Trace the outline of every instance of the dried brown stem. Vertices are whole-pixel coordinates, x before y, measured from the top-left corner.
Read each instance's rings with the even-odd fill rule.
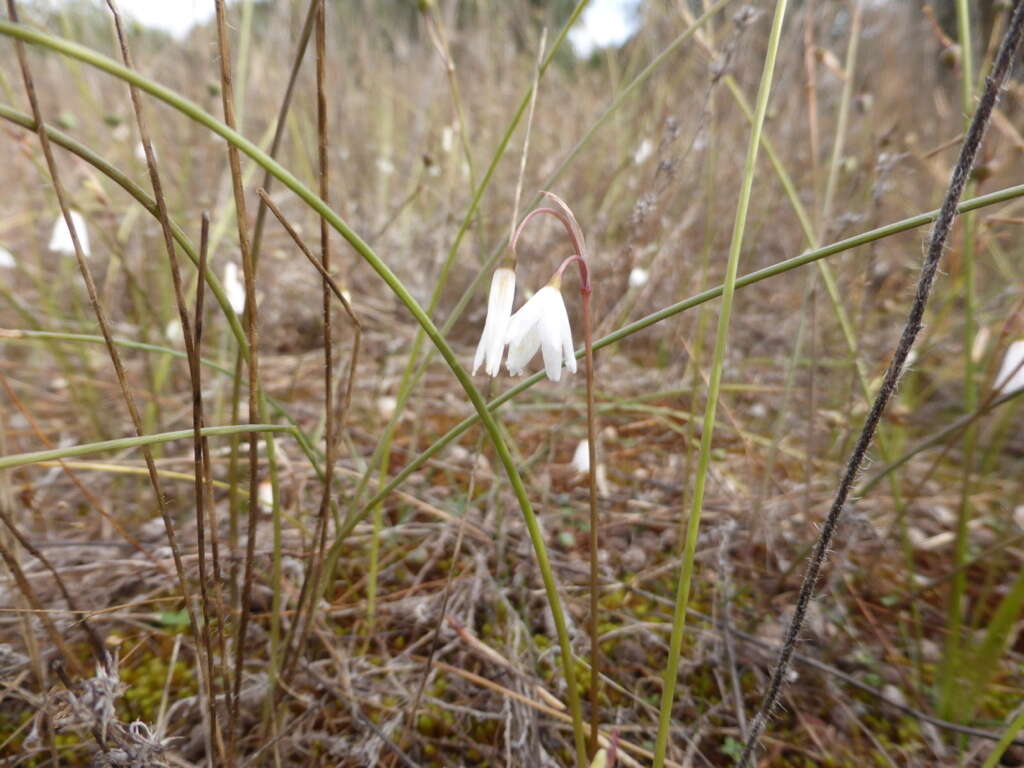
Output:
[[[246,302],[244,317],[246,334],[250,350],[248,365],[248,420],[252,425],[259,422],[259,374],[258,319],[255,289],[256,277],[249,237],[246,200],[242,182],[239,151],[235,145],[229,143],[227,147],[241,254]],[[251,613],[250,604],[252,589],[256,531],[259,513],[259,472],[258,449],[259,436],[253,432],[249,438],[249,476],[248,525],[239,621],[236,639],[234,677],[230,700],[230,729],[229,742],[234,744],[238,723],[238,709],[245,654],[245,640]],[[229,43],[224,0],[215,0],[218,47],[220,58],[221,93],[225,124],[233,130],[236,126]]]

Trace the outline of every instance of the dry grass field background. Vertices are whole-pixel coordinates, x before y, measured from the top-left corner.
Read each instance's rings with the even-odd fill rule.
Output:
[[[563,609],[585,718],[590,720],[590,607],[586,365],[557,383],[538,377],[498,409],[494,434],[470,424],[475,407],[404,302],[359,249],[245,154],[238,169],[245,209],[240,223],[227,141],[165,100],[139,94],[175,244],[187,316],[202,302],[201,364],[192,365],[136,115],[125,81],[51,44],[24,46],[62,189],[89,240],[85,259],[149,441],[156,491],[72,248],[50,238],[60,211],[16,54],[17,28],[76,43],[117,63],[123,59],[110,13],[102,2],[18,3],[22,27],[0,25],[0,556],[0,761],[3,765],[558,766],[577,762],[557,619]],[[641,2],[638,31],[625,45],[578,58],[561,35],[575,4],[529,0],[327,1],[322,46],[308,0],[240,1],[225,9],[236,129],[318,195],[325,177],[331,207],[434,321],[462,368],[470,368],[486,315],[488,282],[514,225],[552,190],[572,208],[589,243],[594,333],[598,535],[599,718],[622,766],[651,765],[689,511],[698,485],[709,382],[721,375],[666,765],[734,766],[763,696],[813,544],[907,316],[929,232],[927,214],[941,204],[967,123],[1014,3],[791,1],[786,15],[747,216],[724,358],[714,354],[721,299],[702,293],[723,283],[774,2]],[[832,544],[781,698],[754,758],[759,766],[1024,766],[1020,728],[1024,686],[1024,437],[1017,383],[1008,383],[1004,358],[1023,333],[1024,88],[1010,79],[963,198],[991,196],[954,226],[920,336]],[[223,122],[225,88],[215,20],[179,39],[126,23],[133,68]],[[518,244],[516,307],[573,251],[551,217],[532,220]],[[555,613],[523,511],[525,497],[535,514],[562,606]],[[327,241],[336,297],[272,210],[261,210],[261,187],[316,261]],[[577,347],[584,343],[577,275],[570,269],[562,284]],[[238,315],[246,249],[255,265],[255,312]],[[502,374],[471,379],[486,401],[523,382]],[[774,265],[869,232],[813,263]],[[270,150],[296,57],[295,92]],[[523,480],[511,486],[494,435]],[[193,261],[203,254],[211,277],[203,291]],[[214,430],[195,450],[195,417]],[[249,322],[258,327],[257,356],[248,351]],[[318,129],[318,67],[326,123]]]

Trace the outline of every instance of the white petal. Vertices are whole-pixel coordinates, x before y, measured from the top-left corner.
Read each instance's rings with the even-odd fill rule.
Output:
[[[511,345],[519,343],[536,324],[542,314],[547,294],[546,291],[554,290],[546,286],[535,294],[511,317],[506,334],[506,342]]]
[[[504,267],[494,270],[489,294],[487,315],[483,332],[475,354],[473,370],[474,375],[486,358],[486,372],[492,376],[497,376],[500,370],[501,358],[504,350],[515,290],[515,272],[511,269]]]
[[[516,343],[510,344],[506,364],[509,374],[517,376],[524,372],[526,365],[536,353],[541,343],[540,334],[535,326],[530,328],[524,336]]]
[[[562,353],[566,368],[572,373],[576,373],[577,369],[577,363],[570,323],[563,304],[562,311],[560,334]]]
[[[16,262],[15,258],[9,250],[0,246],[0,268],[11,268],[15,266]]]
[[[546,313],[542,321],[542,335],[546,369],[549,377],[554,381],[560,380],[563,362],[572,373],[576,372],[576,363],[569,320],[564,301],[560,291],[553,289],[545,309]]]
[[[539,324],[539,329],[541,341],[541,346],[546,373],[549,379],[556,382],[560,380],[563,361],[563,347],[558,316],[548,315]]]
[[[994,388],[998,392],[1009,394],[1024,389],[1024,338],[1014,342],[1008,347],[1001,364],[999,373],[996,378]]]

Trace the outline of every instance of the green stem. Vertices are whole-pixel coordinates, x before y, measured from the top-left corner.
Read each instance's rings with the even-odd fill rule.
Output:
[[[964,453],[960,496],[953,556],[954,575],[947,610],[948,631],[940,675],[939,710],[943,717],[958,722],[964,710],[958,677],[961,670],[963,607],[967,586],[967,572],[962,567],[968,557],[969,526],[971,515],[971,480],[977,433],[973,422],[968,425],[964,438]],[[962,217],[963,235],[962,255],[964,315],[963,361],[964,366],[963,401],[965,414],[976,410],[978,398],[973,350],[976,327],[976,302],[974,282],[974,244],[975,216]],[[961,76],[961,105],[966,130],[974,110],[973,85],[973,57],[969,11],[966,0],[956,0],[956,8]],[[972,181],[964,192],[968,195],[973,193],[975,185]]]
[[[683,556],[678,582],[669,651],[663,678],[658,730],[655,745],[654,768],[662,768],[666,755],[682,639],[685,627],[706,480],[710,459],[716,411],[740,256],[763,126],[768,104],[787,0],[777,0],[759,89],[755,116],[750,135],[742,185],[738,201],[723,290],[723,301],[719,317],[702,431],[700,452]]]
[[[164,433],[124,438],[33,452],[16,454],[0,457],[0,470],[29,465],[44,461],[52,461],[66,458],[110,451],[117,451],[192,438],[195,432],[192,428]],[[203,436],[212,437],[248,433],[274,432],[295,433],[295,428],[289,425],[256,424],[205,427],[200,431]]]
[[[981,768],[996,768],[1006,750],[1015,739],[1017,735],[1024,727],[1024,707],[1021,707],[1016,715],[1013,719],[1007,726],[1001,738],[986,759]]]

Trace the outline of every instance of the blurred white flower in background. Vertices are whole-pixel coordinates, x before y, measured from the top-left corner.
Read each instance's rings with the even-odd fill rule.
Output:
[[[13,268],[15,265],[15,259],[12,253],[4,247],[0,246],[0,268]]]
[[[71,233],[63,216],[60,212],[53,226],[48,248],[54,252],[67,255],[74,255],[75,252]],[[70,216],[81,246],[84,255],[89,256],[91,252],[85,221],[81,214],[74,210],[70,210]]]
[[[635,152],[633,158],[634,164],[639,165],[649,158],[653,153],[653,142],[649,139],[645,138],[638,147]]]
[[[589,453],[589,441],[583,438],[578,444],[576,448],[571,462],[571,466],[573,470],[580,474],[588,473],[590,468]]]
[[[1004,394],[1010,394],[1024,389],[1024,337],[1010,344],[1003,358],[994,386],[995,391]]]
[[[630,288],[638,288],[646,285],[649,280],[649,272],[647,269],[640,267],[634,267],[631,271],[628,280]]]
[[[175,343],[182,342],[184,339],[181,323],[179,318],[175,318],[170,320],[165,327],[165,335],[169,342]]]
[[[235,313],[240,315],[244,312],[246,301],[246,295],[244,286],[240,278],[238,267],[233,262],[229,262],[225,265],[223,281],[224,287],[228,301]]]

